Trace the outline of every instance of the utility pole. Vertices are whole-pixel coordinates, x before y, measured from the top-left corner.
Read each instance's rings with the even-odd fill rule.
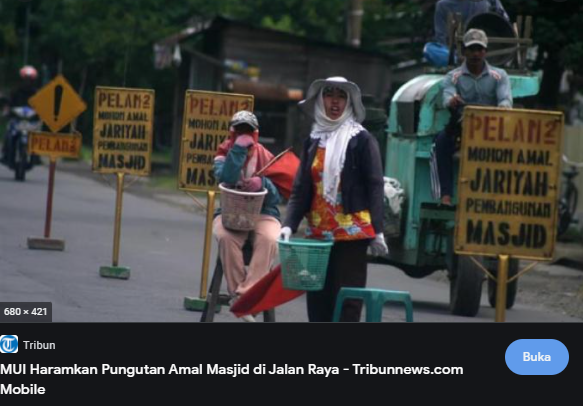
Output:
[[[362,18],[364,13],[363,6],[363,0],[348,0],[347,19],[346,18],[347,30],[347,36],[346,41],[347,45],[355,47],[360,47],[361,42],[361,38]]]

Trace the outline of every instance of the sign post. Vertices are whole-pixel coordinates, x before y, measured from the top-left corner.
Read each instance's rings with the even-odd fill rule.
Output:
[[[215,201],[215,191],[207,191],[207,209],[205,227],[205,233],[202,269],[200,289],[200,293],[199,297],[202,299],[206,299],[206,290],[208,279],[208,275],[210,259],[210,253],[212,241],[212,226]]]
[[[495,320],[497,322],[501,322],[505,321],[505,313],[507,301],[507,287],[508,279],[509,257],[508,255],[499,255],[498,266],[498,270],[496,282],[496,297]]]
[[[464,114],[459,183],[458,187],[459,201],[456,213],[456,223],[454,247],[456,254],[497,256],[498,260],[498,270],[496,278],[496,322],[505,321],[509,261],[513,258],[540,261],[553,259],[556,235],[558,191],[564,118],[560,112],[480,107],[467,106]],[[519,275],[526,272],[529,268],[522,271]]]
[[[130,278],[130,267],[119,266],[119,252],[120,248],[122,204],[125,175],[149,176],[151,168],[152,138],[154,106],[154,90],[142,89],[118,88],[103,87],[97,86],[95,96],[93,139],[93,171],[102,174],[115,174],[117,179],[114,233],[112,266],[101,266],[99,272],[102,277],[125,279]]]
[[[112,265],[114,267],[118,267],[119,259],[119,253],[121,230],[122,201],[123,197],[123,189],[125,173],[121,172],[116,173],[117,177],[116,202],[114,234],[113,250]],[[129,276],[129,269],[128,271],[128,278]],[[106,273],[106,270],[103,271]]]
[[[56,160],[54,157],[50,157],[49,177],[48,186],[47,200],[46,209],[45,226],[44,233],[44,238],[47,239],[50,237],[51,224],[52,216],[52,207],[54,184],[54,177],[56,166]],[[64,249],[64,243],[63,246]]]
[[[64,250],[65,246],[64,240],[50,238],[52,215],[52,209],[56,161],[60,157],[79,158],[81,150],[82,138],[81,133],[65,134],[57,133],[86,109],[86,104],[61,74],[55,78],[29,99],[29,103],[52,132],[30,132],[29,137],[28,153],[49,156],[50,162],[44,234],[43,238],[28,237],[27,242],[28,249]]]
[[[184,306],[186,310],[203,311],[206,300],[207,287],[212,239],[212,226],[214,210],[215,197],[218,192],[218,183],[213,171],[214,157],[219,145],[229,137],[229,121],[236,112],[242,110],[253,111],[254,99],[252,95],[197,91],[187,90],[185,97],[182,136],[181,143],[178,188],[187,192],[206,192],[207,196],[205,234],[200,289],[200,294],[198,298],[184,297]]]

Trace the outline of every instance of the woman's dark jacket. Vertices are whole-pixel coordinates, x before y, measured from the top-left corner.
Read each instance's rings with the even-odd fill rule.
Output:
[[[372,226],[377,234],[383,232],[383,212],[384,184],[381,158],[377,141],[371,134],[364,130],[353,137],[348,144],[344,166],[341,173],[341,188],[342,204],[345,214],[354,213],[364,210],[370,210]],[[319,140],[308,138],[304,143],[302,151],[300,165],[294,181],[291,195],[287,207],[286,217],[283,225],[290,227],[295,234],[302,219],[310,210],[314,192],[311,171],[312,164],[316,155]]]

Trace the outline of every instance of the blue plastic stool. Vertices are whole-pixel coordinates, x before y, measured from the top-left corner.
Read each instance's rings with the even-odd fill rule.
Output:
[[[405,304],[406,318],[406,322],[413,322],[413,311],[410,293],[405,291],[396,291],[368,288],[350,288],[342,287],[337,297],[333,319],[334,322],[339,322],[343,303],[345,299],[362,299],[366,307],[366,322],[380,322],[382,319],[382,313],[385,302],[399,302]]]

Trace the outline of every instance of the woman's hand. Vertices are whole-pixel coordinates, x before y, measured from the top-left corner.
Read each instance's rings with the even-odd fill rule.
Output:
[[[243,134],[237,137],[235,141],[235,144],[242,147],[247,148],[254,144],[254,139],[251,135]]]
[[[261,177],[254,177],[248,178],[241,180],[240,185],[241,183],[241,190],[248,192],[256,192],[260,191],[263,187],[263,183]]]
[[[286,242],[289,241],[291,234],[292,236],[292,232],[291,228],[286,226],[282,228],[280,234],[280,238],[281,240]]]
[[[387,246],[385,242],[384,235],[383,233],[378,233],[375,237],[371,242],[369,247],[370,247],[372,256],[376,256],[387,255],[389,251]]]

